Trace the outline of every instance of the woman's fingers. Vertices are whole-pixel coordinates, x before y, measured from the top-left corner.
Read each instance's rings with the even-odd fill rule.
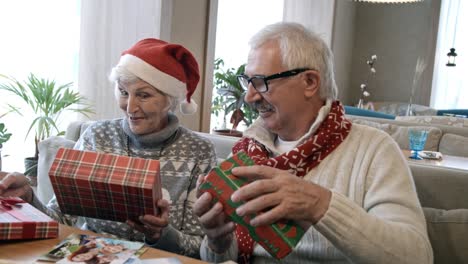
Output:
[[[146,225],[158,227],[162,227],[162,228],[166,227],[169,223],[168,218],[157,217],[153,215],[145,215],[139,217],[140,222],[144,225]]]
[[[206,192],[200,196],[194,204],[193,209],[194,214],[199,217],[200,217],[212,208],[212,197],[210,193]]]

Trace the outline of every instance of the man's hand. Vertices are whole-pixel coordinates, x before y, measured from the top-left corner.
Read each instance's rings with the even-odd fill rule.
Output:
[[[202,226],[203,231],[207,235],[209,248],[217,253],[224,253],[229,247],[233,240],[233,233],[235,229],[235,224],[227,219],[223,211],[223,205],[219,202],[213,204],[211,193],[203,193],[196,201],[193,208],[195,216],[197,215]],[[204,177],[200,176],[197,182],[197,189]]]
[[[247,167],[238,167],[231,170],[236,177],[244,178],[251,182],[234,192],[231,198],[234,202],[244,201],[245,203],[236,210],[236,213],[241,216],[262,212],[250,221],[250,225],[257,226],[271,224],[283,219],[295,220],[307,229],[310,225],[315,224],[321,219],[328,209],[331,198],[331,191],[320,186],[306,181],[285,171],[270,167],[264,166],[251,166]]]
[[[10,173],[0,172],[0,196],[7,197],[19,197],[29,203],[31,203],[33,199],[33,190],[29,184],[29,180],[23,174],[16,172]]]
[[[127,221],[127,224],[139,231],[145,234],[145,237],[148,243],[153,244],[157,242],[160,238],[162,234],[163,229],[169,225],[169,202],[163,199],[159,199],[156,203],[159,212],[158,215],[148,215],[140,216],[139,219],[141,223],[136,223],[130,220]]]

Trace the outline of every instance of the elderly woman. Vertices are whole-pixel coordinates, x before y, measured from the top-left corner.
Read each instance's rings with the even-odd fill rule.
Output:
[[[144,39],[122,53],[119,63],[113,68],[110,78],[115,84],[115,98],[124,114],[123,118],[96,122],[86,130],[75,145],[75,149],[87,150],[160,160],[163,189],[163,198],[157,202],[161,214],[141,216],[139,224],[133,222],[121,223],[98,219],[82,218],[61,214],[55,196],[46,207],[35,198],[24,176],[18,173],[9,174],[0,183],[0,195],[10,195],[19,196],[61,222],[71,225],[81,224],[86,228],[99,233],[106,233],[130,240],[144,241],[151,246],[180,254],[197,257],[203,234],[199,225],[197,217],[193,216],[192,205],[196,199],[195,188],[198,175],[207,173],[216,162],[214,151],[212,144],[179,124],[178,118],[172,113],[181,98],[186,97],[181,104],[181,112],[186,114],[196,112],[196,106],[191,97],[199,80],[198,65],[192,54],[182,46],[155,39]]]

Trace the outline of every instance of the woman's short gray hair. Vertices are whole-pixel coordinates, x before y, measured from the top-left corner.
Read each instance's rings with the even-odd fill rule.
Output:
[[[109,80],[117,86],[119,81],[132,83],[141,80],[139,77],[129,71],[124,67],[118,66],[113,67],[109,76]],[[170,112],[174,112],[175,111],[177,106],[179,105],[180,101],[179,99],[175,97],[163,92],[155,87],[151,85],[154,89],[158,90],[161,94],[165,95],[168,100],[168,107]]]
[[[324,41],[316,34],[308,30],[300,24],[288,22],[279,22],[265,27],[253,36],[249,42],[251,49],[255,49],[267,42],[272,40],[278,42],[281,52],[283,66],[290,69],[299,68],[310,68],[318,71],[321,79],[320,96],[323,99],[328,99],[337,100],[338,92],[334,77],[333,66],[333,55],[330,49]]]

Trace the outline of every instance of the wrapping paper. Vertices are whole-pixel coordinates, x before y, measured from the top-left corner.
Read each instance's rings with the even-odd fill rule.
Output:
[[[162,197],[159,160],[155,160],[86,151],[61,148],[58,152],[49,172],[50,179],[59,205],[62,212],[68,214],[124,222],[128,219],[138,222],[138,217],[147,214],[156,215],[155,202]]]
[[[240,217],[235,211],[243,202],[234,203],[230,198],[233,192],[249,182],[245,180],[234,176],[231,172],[232,168],[239,166],[245,166],[254,165],[254,163],[244,152],[240,152],[224,161],[217,167],[211,170],[209,174],[205,177],[204,182],[200,184],[199,189],[200,193],[208,192],[214,197],[216,201],[220,201],[223,205],[224,213],[229,216],[231,220],[247,228],[251,237],[273,256],[277,259],[281,259],[288,255],[300,240],[304,233],[303,229],[292,221],[277,223],[266,226],[252,227],[248,221],[256,215]]]
[[[32,239],[37,238],[54,238],[58,236],[59,224],[55,221],[31,205],[18,198],[6,198],[0,197],[0,240]]]

